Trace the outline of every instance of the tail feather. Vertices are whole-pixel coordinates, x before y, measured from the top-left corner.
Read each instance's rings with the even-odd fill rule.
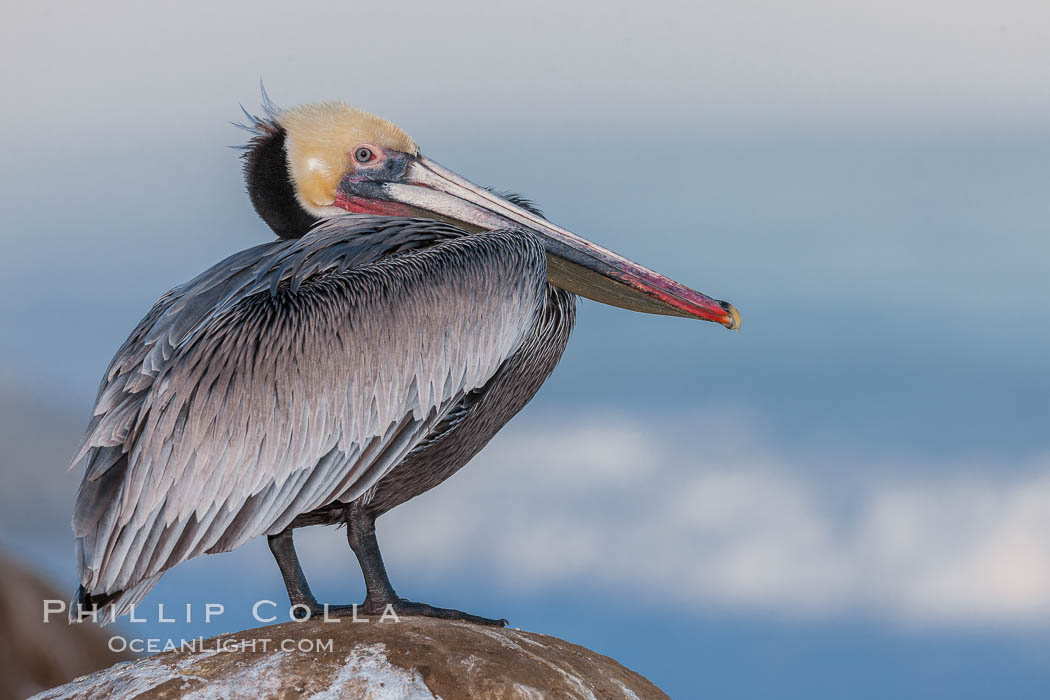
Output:
[[[126,590],[107,593],[90,594],[83,586],[79,586],[70,603],[69,614],[69,622],[76,623],[89,620],[103,626],[130,612],[132,607],[140,603],[160,578],[161,573],[141,581]]]

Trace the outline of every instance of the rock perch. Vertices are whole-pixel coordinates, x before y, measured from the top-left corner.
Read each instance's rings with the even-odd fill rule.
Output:
[[[339,623],[326,623],[318,619],[274,625],[199,641],[195,650],[171,651],[114,666],[34,696],[38,699],[81,698],[205,698],[231,700],[242,698],[391,699],[439,698],[527,699],[645,700],[668,697],[645,678],[609,658],[568,642],[541,634],[418,617],[404,617],[398,622],[352,623],[348,618]]]

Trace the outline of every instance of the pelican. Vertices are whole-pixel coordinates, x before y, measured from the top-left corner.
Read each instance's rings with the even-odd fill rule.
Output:
[[[463,466],[531,399],[559,362],[574,324],[577,295],[629,310],[699,319],[738,329],[741,317],[732,305],[687,288],[549,222],[529,201],[481,188],[422,155],[415,142],[396,125],[339,101],[279,110],[266,100],[263,116],[251,118],[252,137],[244,152],[244,172],[251,203],[279,239],[234,254],[163,296],[130,334],[105,371],[84,441],[72,464],[84,468],[72,518],[79,583],[69,615],[114,618],[130,611],[172,566],[200,554],[226,552],[265,534],[297,615],[342,611],[350,606],[321,606],[311,591],[294,548],[293,529],[315,524],[343,524],[362,571],[367,592],[357,611],[431,616],[500,626],[507,622],[402,599],[388,578],[374,531],[378,516],[443,482]]]

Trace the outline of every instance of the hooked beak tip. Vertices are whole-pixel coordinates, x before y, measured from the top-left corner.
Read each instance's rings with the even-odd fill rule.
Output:
[[[728,315],[728,320],[723,324],[727,329],[739,331],[741,324],[741,319],[739,311],[731,303],[725,302],[720,302],[723,308]]]

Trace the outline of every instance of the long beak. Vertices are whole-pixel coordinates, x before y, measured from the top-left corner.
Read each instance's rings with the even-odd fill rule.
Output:
[[[385,199],[429,211],[479,229],[524,227],[538,235],[544,242],[548,259],[548,280],[555,286],[606,304],[635,311],[702,319],[718,323],[730,329],[740,328],[740,316],[734,305],[704,295],[580,237],[468,181],[440,165],[421,156],[410,159],[403,176],[396,181],[382,183],[379,188]]]

